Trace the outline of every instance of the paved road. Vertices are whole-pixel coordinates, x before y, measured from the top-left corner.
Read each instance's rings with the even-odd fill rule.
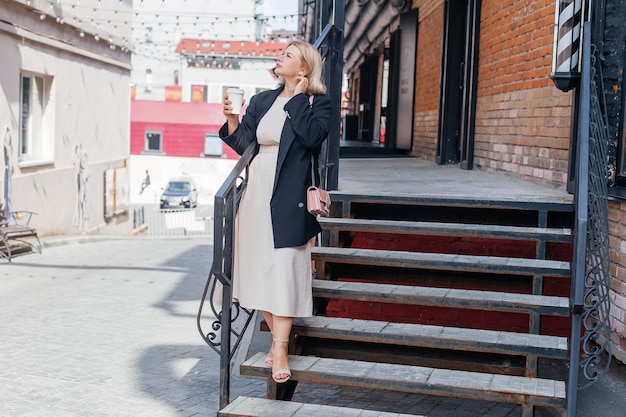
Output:
[[[0,297],[0,352],[0,416],[208,416],[217,413],[219,368],[217,355],[202,342],[195,327],[195,315],[200,294],[210,267],[211,248],[208,241],[197,239],[139,240],[117,240],[48,247],[41,256],[36,254],[17,258],[13,264],[0,265],[1,292]]]
[[[159,239],[139,238],[73,243],[46,247],[42,255],[34,254],[18,258],[12,263],[0,263],[0,417],[115,417],[215,416],[218,409],[219,375],[219,358],[198,336],[195,319],[199,299],[210,267],[211,243],[208,238],[181,238]],[[492,417],[519,416],[519,408],[515,406],[394,393],[379,393],[353,388],[300,384],[295,400],[351,406],[360,403],[372,409],[423,414],[433,417]],[[617,378],[608,379],[582,399],[581,417],[622,417],[626,408],[623,368]],[[233,376],[232,398],[242,394],[263,397],[265,391],[264,380]],[[266,348],[264,336],[250,333],[240,356]]]

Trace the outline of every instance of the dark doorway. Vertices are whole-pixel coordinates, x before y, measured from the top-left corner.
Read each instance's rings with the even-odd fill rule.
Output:
[[[373,138],[374,128],[374,109],[376,94],[378,62],[378,56],[375,55],[368,58],[360,67],[360,84],[358,110],[359,117],[358,136],[358,141],[371,142]]]
[[[391,147],[395,147],[396,141],[398,102],[399,81],[400,53],[400,30],[398,29],[391,34],[390,39],[390,47],[388,52],[389,60],[389,73],[388,94],[386,114],[386,131],[385,146]]]
[[[480,20],[480,0],[452,0],[445,2],[444,21],[444,44],[442,60],[442,77],[439,112],[439,122],[437,160],[437,164],[451,164],[460,163],[460,167],[464,169],[473,169],[473,159],[477,76],[478,64],[478,48]]]

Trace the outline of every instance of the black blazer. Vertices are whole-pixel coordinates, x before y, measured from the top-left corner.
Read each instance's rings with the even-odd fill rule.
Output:
[[[310,105],[309,97],[304,94],[297,94],[285,104],[284,109],[287,115],[280,139],[274,185],[270,205],[275,248],[291,247],[303,245],[320,232],[321,228],[315,217],[308,213],[306,201],[306,189],[312,184],[311,173],[311,155],[318,156],[323,142],[328,135],[331,110],[330,99],[325,95],[316,95]],[[239,154],[242,154],[251,142],[256,142],[256,132],[259,122],[269,109],[283,88],[261,92],[252,97],[238,129],[229,136],[227,122],[223,125],[219,132],[220,137]]]

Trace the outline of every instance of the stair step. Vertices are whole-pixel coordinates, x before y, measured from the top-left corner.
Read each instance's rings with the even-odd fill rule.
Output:
[[[511,293],[491,291],[470,290],[385,284],[320,280],[313,280],[313,297],[332,299],[345,299],[361,301],[400,304],[463,308],[515,312],[532,312],[544,315],[569,316],[569,299],[564,297]]]
[[[218,417],[425,417],[421,416],[384,412],[326,405],[308,404],[289,401],[283,401],[240,396],[218,413]]]
[[[332,202],[379,204],[393,204],[413,206],[427,206],[450,207],[497,209],[505,209],[538,211],[573,212],[574,206],[571,200],[564,201],[560,196],[551,201],[544,200],[540,201],[513,199],[502,199],[475,197],[412,196],[406,195],[395,195],[389,194],[385,195],[380,193],[370,194],[357,192],[331,191],[330,193]]]
[[[480,400],[523,404],[533,406],[541,406],[563,408],[565,404],[565,383],[561,381],[515,376],[432,368],[426,367],[337,359],[290,355],[289,360],[293,380],[349,386],[356,387],[444,396],[448,396],[452,394],[456,397]],[[242,375],[271,378],[271,370],[264,362],[266,353],[260,352],[241,364],[240,370]]]
[[[422,269],[493,273],[505,273],[519,275],[536,275],[560,277],[570,277],[570,263],[561,261],[487,256],[463,255],[414,252],[330,247],[317,247],[312,247],[312,259],[332,263]]]
[[[555,242],[571,242],[572,238],[571,230],[566,228],[548,228],[474,224],[431,222],[423,222],[365,219],[339,218],[322,218],[317,219],[324,230],[336,232],[342,231],[384,233],[432,235],[459,236],[466,236],[486,238],[502,238],[512,240],[533,240]]]
[[[306,318],[294,318],[293,325],[294,333],[303,336],[374,343],[382,343],[398,345],[494,353],[500,354],[525,355],[565,359],[568,357],[568,343],[567,338],[554,336],[474,329],[399,323],[342,318],[315,317]]]

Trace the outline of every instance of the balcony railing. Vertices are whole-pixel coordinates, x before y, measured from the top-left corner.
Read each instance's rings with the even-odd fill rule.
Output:
[[[578,391],[586,388],[598,380],[607,370],[611,360],[610,347],[610,324],[609,320],[610,300],[608,205],[608,188],[610,173],[607,150],[609,141],[603,94],[601,67],[597,49],[591,42],[591,36],[584,36],[583,53],[579,94],[580,107],[577,157],[575,202],[576,218],[571,290],[572,330],[570,344],[570,363],[568,387],[568,417],[575,417]],[[585,22],[584,34],[591,34],[591,23]]]

